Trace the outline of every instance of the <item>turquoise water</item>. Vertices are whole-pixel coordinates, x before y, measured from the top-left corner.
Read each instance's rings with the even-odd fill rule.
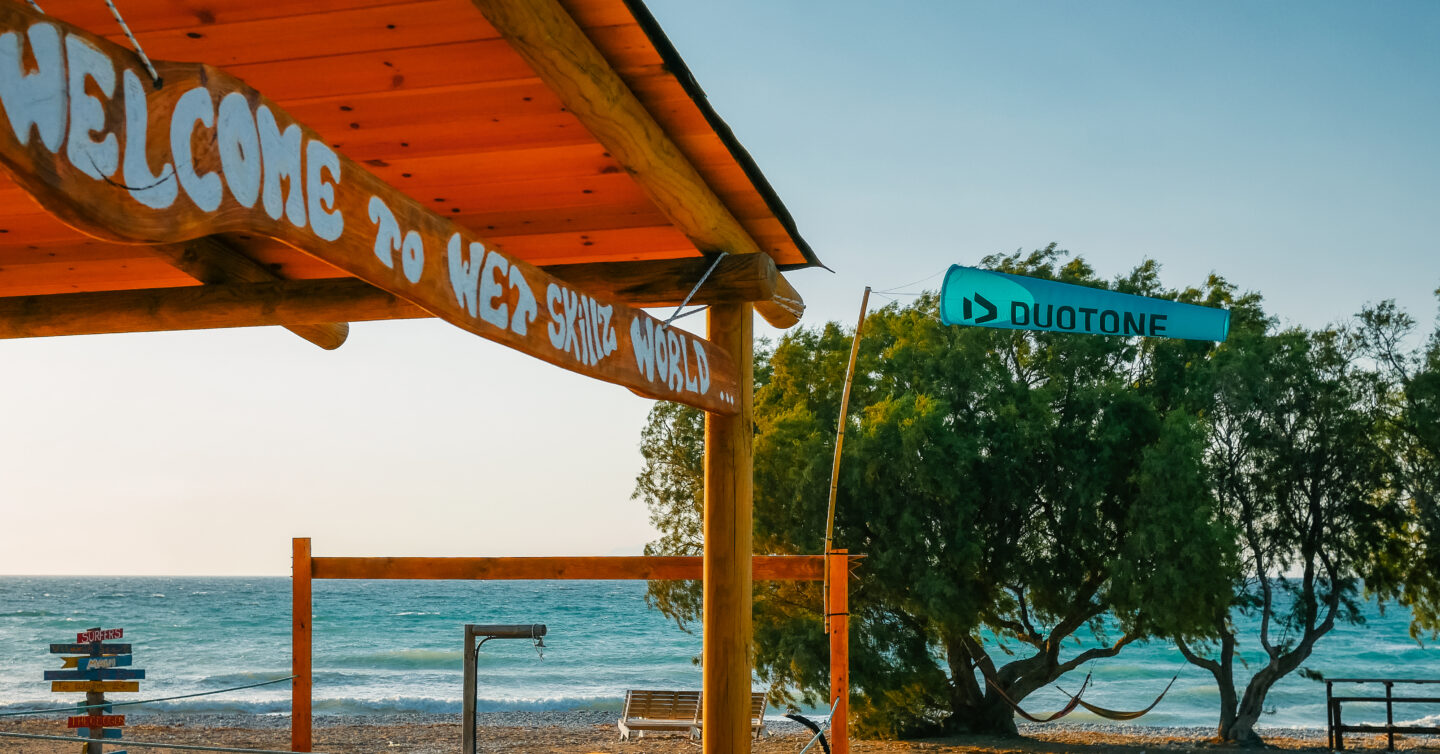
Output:
[[[318,581],[314,584],[315,711],[318,715],[460,711],[462,626],[467,623],[544,623],[548,625],[543,660],[526,640],[494,640],[481,649],[478,692],[480,710],[619,709],[625,688],[699,688],[699,640],[645,607],[641,582],[518,582]],[[4,577],[0,579],[0,710],[74,703],[75,694],[51,694],[42,672],[60,667],[47,645],[74,640],[74,633],[95,626],[125,628],[125,641],[134,645],[135,666],[148,670],[139,699],[221,689],[290,675],[290,582],[283,578],[98,578]],[[1115,709],[1144,708],[1177,672],[1180,678],[1162,704],[1139,724],[1212,726],[1218,698],[1210,674],[1187,664],[1167,642],[1128,646],[1120,655],[1071,674],[1059,684],[1074,692],[1087,672],[1094,673],[1086,700]],[[1420,646],[1407,635],[1408,614],[1392,608],[1383,615],[1371,605],[1365,626],[1342,626],[1321,641],[1306,667],[1333,677],[1440,677],[1440,650]],[[1277,727],[1324,726],[1324,684],[1292,675],[1272,690],[1262,725]],[[288,713],[288,683],[274,686],[156,705],[149,709],[200,712]],[[1029,697],[1023,705],[1033,713],[1046,713],[1062,705],[1065,698],[1049,687]],[[1440,708],[1401,708],[1396,719],[1438,721]],[[1097,720],[1082,711],[1067,720]]]

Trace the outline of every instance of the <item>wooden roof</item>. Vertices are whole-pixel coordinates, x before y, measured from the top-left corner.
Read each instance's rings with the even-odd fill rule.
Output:
[[[274,100],[348,156],[397,188],[478,233],[506,252],[541,266],[698,258],[702,251],[619,161],[470,0],[304,0],[116,0],[127,22],[151,59],[200,61],[225,69]],[[819,265],[762,175],[709,105],[647,11],[635,0],[561,0],[561,5],[761,250],[782,270]],[[144,246],[114,244],[87,237],[49,214],[6,177],[0,176],[0,297],[175,287],[197,285],[196,273]],[[283,279],[345,278],[339,269],[271,239],[241,236],[225,240]],[[130,46],[101,0],[42,0],[45,13]]]

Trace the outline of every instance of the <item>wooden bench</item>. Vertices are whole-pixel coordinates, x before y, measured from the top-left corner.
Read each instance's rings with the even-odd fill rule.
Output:
[[[637,737],[643,738],[645,731],[688,732],[691,738],[697,738],[701,735],[703,711],[700,691],[659,690],[629,690],[627,694],[623,713],[617,724],[621,740],[629,740],[632,731],[637,733]],[[765,732],[764,715],[766,705],[764,692],[754,692],[751,696],[751,722],[752,732],[757,738]]]
[[[618,724],[621,740],[628,740],[632,731],[637,732],[642,739],[645,731],[688,732],[691,738],[699,738],[701,721],[700,691],[652,690],[629,690],[626,696],[625,707]]]

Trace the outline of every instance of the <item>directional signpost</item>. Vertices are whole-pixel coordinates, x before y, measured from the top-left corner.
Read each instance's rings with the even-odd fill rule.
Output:
[[[44,671],[44,680],[51,681],[51,691],[58,693],[86,693],[85,706],[80,708],[81,714],[67,718],[67,727],[75,730],[81,739],[122,739],[126,716],[109,714],[114,711],[105,698],[105,692],[139,692],[139,680],[145,679],[145,670],[129,668],[132,663],[131,645],[105,642],[123,638],[123,628],[109,629],[94,628],[77,634],[75,643],[50,644],[50,654],[76,655],[62,658],[64,669]],[[88,742],[83,745],[83,754],[102,754],[103,743]],[[127,754],[123,750],[110,754]]]
[[[941,321],[948,325],[969,325],[995,328],[1128,336],[1160,337],[1224,342],[1228,334],[1229,312],[1225,310],[974,268],[953,265],[946,274],[940,296]]]

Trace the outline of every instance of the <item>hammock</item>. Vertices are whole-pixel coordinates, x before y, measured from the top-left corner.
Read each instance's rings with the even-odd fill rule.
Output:
[[[1136,719],[1153,710],[1165,696],[1178,678],[1176,674],[1162,692],[1150,705],[1139,711],[1116,711],[1096,706],[1081,700],[1078,694],[1071,698],[1089,711],[1103,718],[1118,721],[1127,721]],[[1070,695],[1057,685],[1057,689],[1063,694]],[[1084,691],[1083,684],[1080,693]]]
[[[1029,721],[1036,723],[1047,723],[1061,718],[1069,714],[1082,704],[1079,695],[1072,696],[1070,702],[1056,712],[1046,717],[1037,717],[1028,713],[1006,695],[999,685],[987,676],[986,681],[1001,699],[1007,703],[1017,714]],[[1080,694],[1084,692],[1090,681],[1091,676],[1087,675],[1081,687]]]

